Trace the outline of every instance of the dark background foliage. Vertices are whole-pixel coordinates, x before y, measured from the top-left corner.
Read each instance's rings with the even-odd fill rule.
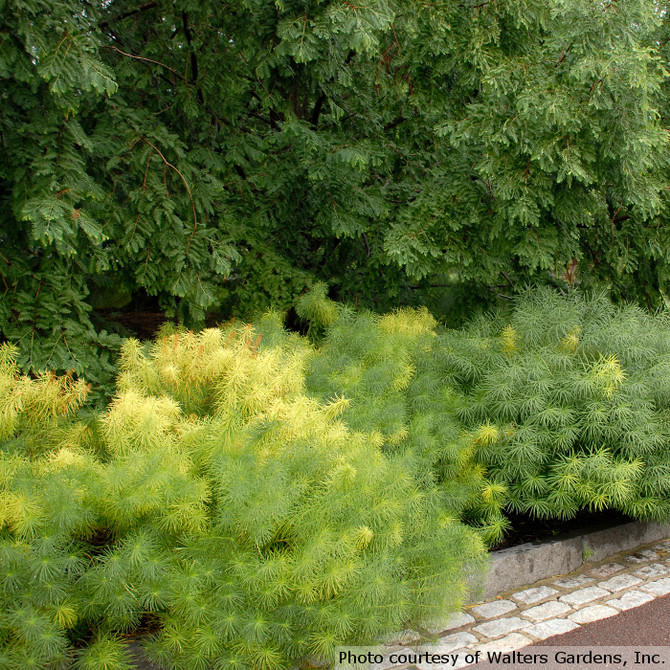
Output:
[[[0,1],[1,154],[0,159],[0,327],[3,337],[19,345],[24,369],[82,369],[97,360],[101,383],[110,374],[119,334],[159,312],[193,327],[271,306],[283,308],[316,280],[328,281],[332,297],[383,310],[399,304],[428,304],[434,312],[455,322],[477,305],[514,294],[528,282],[607,286],[615,296],[655,307],[663,303],[667,278],[667,146],[665,87],[666,16],[663,3],[582,0],[418,3],[405,0],[270,0],[107,2]]]

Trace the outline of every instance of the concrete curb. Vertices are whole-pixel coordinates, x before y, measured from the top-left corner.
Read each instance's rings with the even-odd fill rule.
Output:
[[[433,621],[428,629],[407,630],[387,644],[388,660],[375,666],[372,670],[406,670],[407,665],[400,667],[390,658],[395,651],[429,651],[435,654],[450,653],[450,664],[432,667],[438,669],[466,667],[472,652],[484,653],[490,651],[510,652],[621,614],[670,595],[670,538],[645,543],[597,561],[589,561],[570,573],[553,576],[494,597],[487,601],[472,605],[446,619]],[[630,545],[634,537],[653,537],[659,529],[638,523],[638,529],[625,525],[582,534],[590,542],[601,540],[603,545],[593,551],[610,551],[613,541],[622,546]],[[667,598],[663,604],[662,620],[657,621],[657,633],[667,637]],[[502,663],[511,663],[516,668],[518,662],[511,660]],[[424,670],[424,664],[413,663]]]
[[[476,594],[486,599],[522,586],[535,583],[540,580],[574,571],[587,562],[597,562],[620,552],[631,550],[638,546],[659,540],[670,536],[670,524],[631,522],[626,524],[598,529],[585,533],[571,534],[548,541],[528,543],[492,552],[490,568],[482,590]]]

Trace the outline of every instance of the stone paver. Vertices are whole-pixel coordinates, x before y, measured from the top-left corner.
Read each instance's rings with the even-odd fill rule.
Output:
[[[474,627],[472,630],[481,634],[488,638],[498,638],[531,625],[529,621],[516,617],[511,617],[501,618],[497,620],[487,622]]]
[[[583,624],[610,617],[618,613],[618,610],[610,606],[604,605],[593,605],[581,609],[574,613],[569,615],[568,619],[578,624]]]
[[[621,598],[607,601],[606,604],[617,609],[622,610],[630,609],[641,605],[652,600],[655,598],[651,594],[636,590],[630,591],[621,596]]]
[[[554,584],[566,589],[573,589],[595,581],[592,577],[583,574],[574,577],[564,578],[555,580]]]
[[[501,616],[514,610],[517,608],[517,604],[509,600],[502,599],[489,602],[472,608],[471,612],[482,618],[488,619]]]
[[[555,595],[559,593],[559,591],[553,588],[546,586],[527,589],[513,594],[512,598],[528,605],[529,604],[535,603]]]
[[[478,639],[473,634],[465,632],[459,632],[442,637],[435,648],[437,653],[446,653],[469,646],[478,642]]]
[[[418,632],[410,629],[406,629],[398,633],[392,634],[386,639],[388,640],[387,644],[398,645],[407,645],[413,642],[420,640],[421,636]]]
[[[561,616],[572,610],[573,609],[563,602],[552,601],[541,605],[539,605],[524,611],[521,616],[529,619],[534,622],[538,622]]]
[[[617,575],[605,581],[598,582],[598,587],[613,592],[619,591],[636,585],[641,583],[643,579],[626,574],[621,575]]]
[[[652,550],[646,549],[635,553],[625,557],[625,561],[629,563],[635,563],[635,564],[657,559],[660,558],[658,554]]]
[[[621,571],[625,569],[625,566],[619,563],[614,562],[610,562],[592,569],[590,571],[591,574],[601,577],[608,577]]]
[[[431,624],[426,628],[427,632],[434,634],[440,633],[462,627],[475,621],[474,617],[464,612],[459,612],[444,620],[435,622]]]
[[[583,588],[568,594],[564,595],[559,598],[560,601],[575,606],[582,605],[607,596],[611,594],[604,589],[596,586],[591,587]]]
[[[553,619],[551,620],[542,622],[534,625],[528,628],[524,629],[524,633],[540,640],[542,640],[552,636],[562,634],[579,627],[578,624],[568,619]]]
[[[670,591],[670,578],[663,578],[642,586],[641,585],[640,590],[647,592],[656,596],[662,596],[667,595]]]
[[[658,563],[654,563],[633,571],[632,574],[640,577],[647,578],[652,578],[664,575],[670,574],[670,568]]]
[[[473,647],[473,651],[479,650],[482,651],[482,655],[485,659],[487,651],[511,651],[526,646],[532,642],[532,640],[524,635],[516,633],[514,633],[495,641]]]

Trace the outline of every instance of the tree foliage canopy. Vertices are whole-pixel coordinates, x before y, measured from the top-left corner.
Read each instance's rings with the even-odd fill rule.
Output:
[[[395,302],[422,301],[423,290],[438,276],[482,286],[508,285],[510,291],[528,280],[579,276],[612,284],[620,295],[658,302],[667,280],[668,230],[664,212],[668,147],[664,126],[666,22],[663,4],[636,0],[513,0],[422,3],[406,0],[265,0],[89,3],[83,0],[2,0],[0,29],[1,133],[0,326],[5,337],[20,344],[24,366],[81,368],[73,352],[79,342],[95,345],[99,352],[116,347],[91,308],[120,305],[140,295],[157,296],[163,308],[195,326],[210,312],[248,311],[269,304],[283,306],[316,279],[327,279],[341,297],[384,308]]]

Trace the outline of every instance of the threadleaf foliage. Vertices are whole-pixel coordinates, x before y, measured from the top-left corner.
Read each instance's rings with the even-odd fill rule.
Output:
[[[0,631],[0,667],[46,667],[73,661],[78,669],[126,669],[129,656],[120,636],[151,620],[155,632],[146,648],[155,661],[173,668],[282,668],[306,657],[332,659],[337,644],[371,641],[408,623],[426,623],[458,608],[467,593],[463,564],[473,570],[483,562],[483,543],[445,507],[443,490],[426,487],[420,462],[406,451],[385,451],[380,433],[351,428],[341,418],[349,402],[340,396],[324,403],[305,393],[305,370],[315,353],[305,339],[284,333],[278,320],[270,314],[255,328],[245,325],[164,335],[146,346],[130,339],[124,346],[117,394],[106,411],[87,418],[72,412],[86,395],[81,383],[50,377],[34,380],[18,377],[14,352],[4,348],[0,402],[2,410],[0,569],[4,585]],[[47,416],[50,440],[35,449],[37,425]]]
[[[512,313],[477,319],[466,329],[444,333],[439,344],[444,353],[439,374],[466,395],[456,413],[473,436],[476,458],[487,467],[487,473],[506,494],[506,504],[511,510],[546,518],[570,518],[580,510],[615,509],[639,519],[658,519],[670,517],[670,480],[667,476],[667,445],[670,438],[670,392],[667,361],[670,350],[670,324],[666,312],[651,316],[635,306],[614,307],[603,295],[588,297],[577,294],[562,296],[548,289],[532,292],[515,302]]]

